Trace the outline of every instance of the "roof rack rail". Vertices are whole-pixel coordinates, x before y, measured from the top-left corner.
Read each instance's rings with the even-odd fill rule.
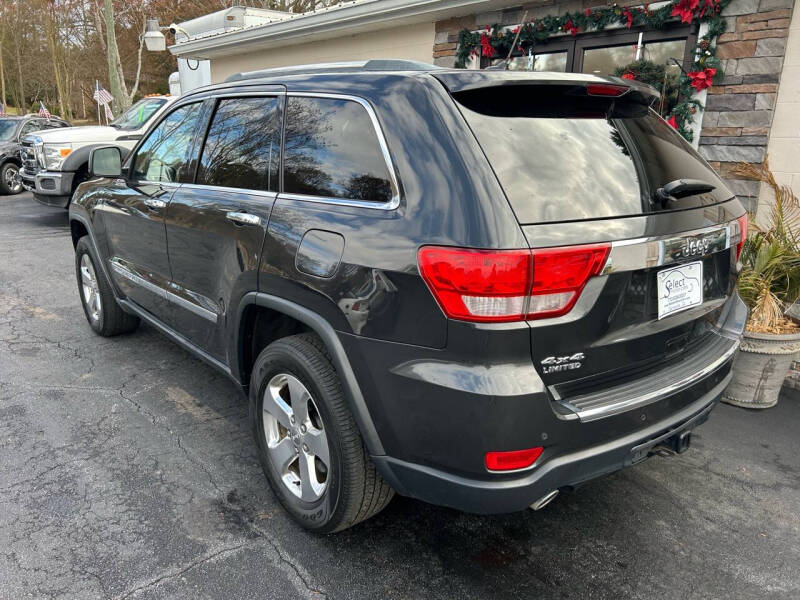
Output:
[[[441,67],[419,61],[395,59],[373,59],[365,61],[357,61],[322,63],[282,67],[237,73],[228,77],[224,82],[232,82],[270,77],[278,75],[288,75],[322,73],[344,72],[381,71],[429,71],[443,69]]]

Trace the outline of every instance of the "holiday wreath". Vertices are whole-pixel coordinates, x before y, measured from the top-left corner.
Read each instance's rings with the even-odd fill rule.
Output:
[[[683,23],[689,24],[696,21],[707,23],[708,29],[698,42],[698,48],[691,67],[679,76],[675,100],[666,120],[691,142],[693,134],[690,126],[698,109],[703,109],[703,104],[693,96],[723,78],[714,43],[717,37],[725,32],[727,23],[720,13],[731,0],[672,0],[652,10],[647,3],[640,7],[621,7],[615,4],[609,7],[589,8],[582,12],[566,13],[559,16],[550,15],[528,21],[513,28],[505,29],[497,25],[487,26],[477,32],[466,29],[459,32],[455,67],[464,68],[469,57],[506,58],[516,40],[517,51],[525,52],[546,41],[552,36],[592,31],[601,31],[610,26],[619,25],[627,28],[640,27],[659,29],[677,17]],[[619,74],[623,77],[637,79],[651,83],[652,66],[640,61],[621,69]]]

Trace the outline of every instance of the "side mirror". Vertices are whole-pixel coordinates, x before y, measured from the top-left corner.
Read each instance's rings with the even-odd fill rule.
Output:
[[[90,176],[95,177],[101,177],[114,178],[122,176],[122,157],[120,149],[114,146],[107,146],[92,149],[89,156],[88,169]]]

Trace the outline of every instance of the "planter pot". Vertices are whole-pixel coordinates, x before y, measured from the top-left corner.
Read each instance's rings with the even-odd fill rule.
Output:
[[[768,408],[775,405],[785,378],[800,349],[800,333],[780,335],[776,334],[759,334],[745,331],[739,351],[733,363],[733,378],[722,396],[722,401],[737,406],[751,408]]]

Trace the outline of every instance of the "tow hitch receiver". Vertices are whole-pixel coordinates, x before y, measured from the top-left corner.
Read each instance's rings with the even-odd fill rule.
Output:
[[[689,447],[691,443],[692,430],[686,430],[677,435],[670,439],[670,441],[675,452],[679,454],[685,452]]]
[[[691,430],[686,430],[682,432],[662,441],[661,443],[652,448],[652,454],[656,454],[667,457],[672,455],[684,453],[690,447],[691,441]]]

